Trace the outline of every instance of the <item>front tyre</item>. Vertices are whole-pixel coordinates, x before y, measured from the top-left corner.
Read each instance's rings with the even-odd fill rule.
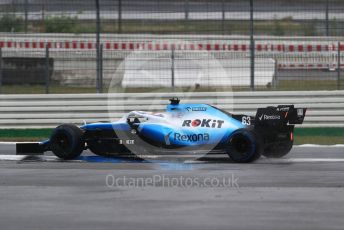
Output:
[[[253,131],[245,129],[240,129],[233,133],[229,139],[227,144],[226,151],[229,156],[234,162],[241,163],[247,163],[252,162],[260,157],[260,152],[261,144],[259,138],[255,134]]]
[[[74,159],[80,155],[84,149],[85,145],[83,138],[83,131],[78,127],[72,124],[63,124],[55,128],[50,138],[50,148],[53,153],[58,157],[65,160],[69,160]]]

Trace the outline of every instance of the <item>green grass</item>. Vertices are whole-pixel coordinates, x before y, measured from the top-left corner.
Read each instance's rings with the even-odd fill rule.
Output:
[[[305,144],[310,144],[325,145],[344,144],[344,136],[311,136],[303,137],[295,136],[294,144],[296,145]]]
[[[276,90],[283,90],[288,91],[293,90],[291,91],[300,90],[306,90],[304,91],[311,90],[337,90],[337,81],[333,80],[281,80],[276,87]],[[343,85],[341,88],[344,89]]]
[[[178,20],[122,20],[121,25],[121,33],[130,33],[169,34],[227,34],[248,35],[250,31],[250,24],[249,20],[235,21],[225,20],[223,23],[222,20],[185,20],[182,19]],[[28,21],[28,28],[29,32],[38,33],[72,33],[76,34],[83,33],[96,33],[96,25],[95,20],[81,20],[76,17],[64,16],[58,17],[48,17],[43,21]],[[321,22],[315,21],[312,23],[306,23],[294,20],[290,16],[280,20],[270,20],[266,21],[260,20],[255,21],[254,26],[255,33],[258,35],[262,34],[267,35],[276,35],[281,36],[286,35],[313,36],[319,33],[316,27],[317,23],[321,26]],[[0,31],[5,32],[10,32],[14,27],[16,32],[24,32],[24,19],[21,17],[13,17],[10,13],[0,18]],[[101,33],[119,33],[119,24],[117,20],[101,20]]]
[[[52,129],[0,129],[0,141],[36,141],[43,140],[49,137],[52,131]]]
[[[295,139],[295,144],[316,144],[327,145],[340,144],[344,144],[344,128],[296,128],[294,133]]]
[[[250,30],[250,24],[248,20],[242,21],[232,21],[226,20],[223,24],[221,20],[178,20],[174,21],[164,20],[122,20],[122,33],[142,33],[165,34],[221,34],[233,34],[248,35]],[[301,23],[290,18],[280,20],[258,21],[254,23],[255,34],[274,35],[282,36],[287,34],[292,35],[303,35],[307,36],[311,35],[315,35],[316,31],[314,26]],[[103,20],[102,25],[102,32],[107,33],[114,33],[118,32],[118,22],[113,20]],[[94,23],[90,22],[88,27],[86,26],[85,22],[78,23],[83,26],[82,28],[94,28]],[[82,32],[82,29],[79,28],[77,32]]]
[[[323,145],[344,144],[344,128],[296,128],[294,138],[295,136],[295,144],[299,145],[300,144],[319,144]],[[0,129],[0,141],[39,141],[47,139],[50,135],[53,129]]]
[[[337,128],[334,127],[330,128],[295,128],[295,136],[301,137],[316,136],[323,137],[325,133],[327,137],[344,137],[344,128]]]
[[[0,92],[3,94],[44,94],[45,92],[45,86],[37,85],[5,85],[0,88]],[[51,86],[49,89],[49,93],[58,93],[56,94],[68,93],[72,94],[77,93],[95,93],[97,88],[93,87],[94,88],[88,87],[77,87],[57,86]]]

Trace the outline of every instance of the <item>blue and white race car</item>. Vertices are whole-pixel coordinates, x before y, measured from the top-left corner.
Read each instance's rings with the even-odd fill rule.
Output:
[[[48,140],[38,143],[17,143],[17,154],[40,154],[50,150],[58,157],[66,160],[77,158],[84,150],[88,149],[95,154],[103,156],[112,156],[131,153],[140,154],[174,154],[203,152],[208,153],[226,153],[234,162],[243,163],[251,162],[263,155],[267,157],[281,157],[285,155],[292,149],[294,124],[302,124],[306,113],[306,108],[296,108],[292,105],[280,105],[276,107],[259,108],[255,116],[232,114],[207,104],[181,104],[179,98],[172,98],[164,113],[153,113],[141,111],[131,111],[116,122],[86,124],[80,127],[72,124],[63,124],[55,128]]]

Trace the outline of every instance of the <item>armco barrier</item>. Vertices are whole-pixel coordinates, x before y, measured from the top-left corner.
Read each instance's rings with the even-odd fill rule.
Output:
[[[65,95],[61,94],[41,95],[0,95],[0,128],[31,128],[54,127],[59,124],[64,123],[70,123],[81,124],[85,122],[110,121],[108,110],[109,109],[114,120],[121,117],[125,112],[135,110],[163,111],[170,97],[179,97],[183,102],[206,103],[214,105],[229,112],[250,114],[253,115],[258,107],[263,107],[281,104],[293,104],[299,107],[307,107],[308,109],[306,118],[303,127],[344,127],[344,91],[292,92],[277,92],[238,92],[232,93],[224,92],[182,93],[144,93],[134,94],[130,93],[122,94],[75,94]]]

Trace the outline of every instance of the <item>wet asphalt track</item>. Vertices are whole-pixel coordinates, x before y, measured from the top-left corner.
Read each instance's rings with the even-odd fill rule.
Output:
[[[141,163],[134,159],[102,159],[103,163],[81,162],[52,162],[38,161],[32,158],[25,161],[0,161],[0,217],[1,229],[90,229],[235,229],[343,229],[344,221],[344,147],[295,147],[285,159],[276,160],[262,159],[253,164],[233,164],[224,156],[209,157],[197,162],[184,164],[166,163]],[[0,157],[14,153],[13,145],[0,144]],[[129,186],[136,179],[145,179],[149,186]],[[86,155],[83,160],[96,159]],[[217,186],[216,180],[226,182]],[[213,178],[213,185],[207,183]],[[117,179],[117,187],[112,179]]]

